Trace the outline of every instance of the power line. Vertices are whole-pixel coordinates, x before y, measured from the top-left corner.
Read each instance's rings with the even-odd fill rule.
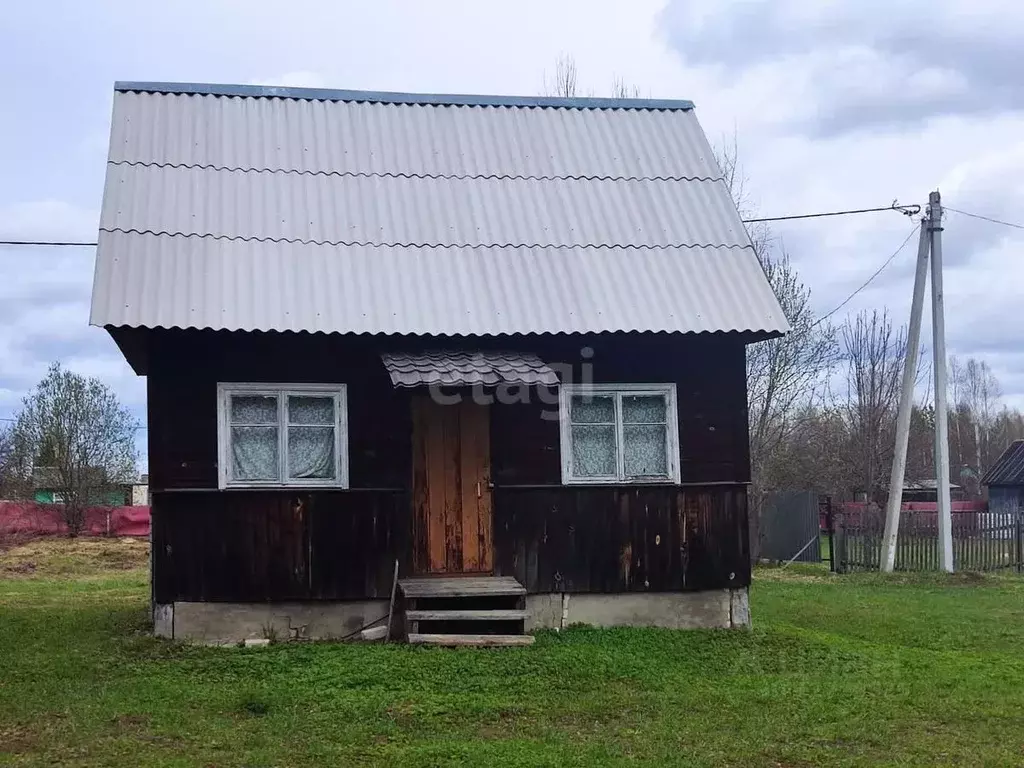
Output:
[[[817,320],[811,327],[812,328],[822,323],[841,309],[870,284],[900,254],[909,242],[914,234],[919,230],[916,226],[910,230],[907,236],[897,249],[888,257],[870,277],[837,306]]]
[[[24,240],[0,240],[0,245],[21,246],[47,246],[70,247],[95,247],[99,244],[95,242],[71,241],[46,241]]]
[[[805,219],[859,214],[886,211],[897,211],[908,216],[920,214],[921,206],[916,204],[908,205],[899,205],[895,202],[889,206],[884,207],[813,213],[761,218],[744,219],[742,223],[758,223],[788,220]]]
[[[964,211],[948,206],[943,206],[945,210],[951,211],[969,217],[986,221],[993,223],[1024,230],[1024,225],[1013,223],[974,213]]]
[[[862,214],[867,213],[889,211],[897,211],[908,216],[920,214],[921,206],[916,204],[908,205],[899,205],[895,202],[889,206],[873,208],[823,212],[759,218],[744,219],[742,223],[761,223],[777,221],[805,219]],[[0,245],[17,246],[89,247],[96,247],[98,242],[72,241],[13,240],[0,240]]]

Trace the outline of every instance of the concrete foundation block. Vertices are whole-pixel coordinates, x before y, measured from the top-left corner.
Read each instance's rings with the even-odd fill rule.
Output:
[[[749,628],[751,624],[749,601],[749,589],[745,588],[730,590],[730,606],[731,626],[734,628]]]
[[[213,644],[232,644],[251,639],[266,639],[281,642],[303,639],[341,639],[357,633],[365,626],[387,615],[389,601],[383,600],[311,603],[223,603],[177,602],[173,606],[173,638]]]
[[[568,624],[581,623],[601,627],[628,626],[650,626],[677,629],[730,627],[730,619],[728,590],[703,592],[675,593],[619,594],[614,595],[580,594],[571,595],[568,608]]]
[[[173,630],[174,610],[174,604],[160,604],[158,603],[153,605],[153,614],[154,634],[156,637],[169,638],[173,638],[174,634]]]
[[[387,600],[307,603],[218,603],[180,602],[172,604],[157,604],[154,608],[154,632],[157,636],[213,644],[234,644],[265,640],[277,642],[305,639],[377,639],[385,632],[388,607]],[[595,594],[548,593],[526,596],[527,630],[564,628],[572,624],[585,624],[598,627],[649,626],[676,629],[750,627],[748,590],[743,588],[692,592]],[[396,616],[392,637],[401,637],[403,633]],[[377,621],[367,634],[359,631]]]
[[[554,593],[527,596],[527,610],[531,613],[527,623],[527,629],[558,628],[574,624],[584,624],[600,627],[633,626],[650,626],[677,629],[710,628],[729,628],[733,626],[732,593],[742,590],[715,590],[699,592],[592,594],[570,594]],[[564,605],[566,614],[563,618],[563,596],[568,598]]]
[[[549,593],[545,594],[526,595],[526,609],[528,614],[525,624],[526,631],[530,632],[536,629],[551,628],[557,629],[561,627],[562,609],[562,593]]]

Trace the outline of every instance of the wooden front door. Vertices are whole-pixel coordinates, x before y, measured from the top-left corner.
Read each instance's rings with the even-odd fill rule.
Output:
[[[465,400],[454,405],[440,405],[425,394],[414,396],[412,404],[413,442],[414,567],[419,574],[446,573],[485,573],[493,570],[492,517],[490,477],[489,407]]]

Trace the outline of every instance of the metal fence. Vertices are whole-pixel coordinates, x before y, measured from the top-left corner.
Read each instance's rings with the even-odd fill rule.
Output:
[[[1024,513],[970,509],[952,511],[952,529],[954,569],[960,571],[980,571],[1013,570],[1024,573]],[[884,528],[884,511],[872,505],[868,507],[846,508],[834,512],[835,531],[833,541],[835,569],[839,573],[861,570],[879,570]],[[895,570],[914,571],[940,570],[937,511],[910,509],[901,512],[895,560]]]
[[[772,493],[766,497],[762,511],[761,528],[761,558],[773,561],[821,562],[821,553],[819,543],[820,528],[818,495],[810,491]]]

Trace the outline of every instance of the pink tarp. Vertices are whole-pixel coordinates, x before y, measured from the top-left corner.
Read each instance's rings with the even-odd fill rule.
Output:
[[[0,502],[0,537],[66,534],[68,530],[61,519],[61,511],[59,505],[28,502]],[[86,511],[83,535],[100,535],[148,537],[150,532],[150,508],[146,506],[123,506],[111,508],[92,508]]]

